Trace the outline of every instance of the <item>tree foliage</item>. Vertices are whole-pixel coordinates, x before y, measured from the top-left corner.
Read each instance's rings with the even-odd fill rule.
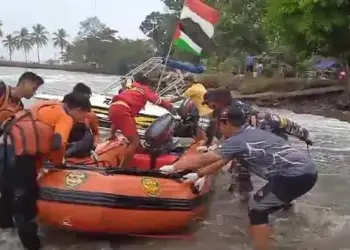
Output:
[[[25,61],[28,62],[28,54],[31,49],[32,49],[33,45],[33,41],[31,35],[28,30],[27,28],[22,28],[19,32],[15,32],[16,38],[16,48],[23,51],[25,57]]]
[[[214,64],[223,62],[228,60],[236,62],[237,57],[241,63],[246,53],[252,53],[256,54],[267,50],[267,44],[263,30],[261,26],[261,21],[263,17],[266,0],[228,0],[222,1],[212,0],[204,1],[218,10],[221,15],[220,21],[216,28],[214,40],[217,45],[215,50],[213,50],[211,55],[207,55],[206,62],[214,67]],[[141,31],[155,42],[158,52],[163,55],[169,48],[176,23],[183,5],[184,0],[161,0],[166,6],[166,13],[154,12],[148,15],[140,26]],[[190,56],[175,50],[174,56],[183,59],[188,59]],[[234,61],[229,58],[235,57]]]
[[[8,34],[2,42],[3,42],[4,47],[8,50],[10,61],[12,61],[12,57],[14,50],[15,52],[16,46],[16,38],[14,37],[10,34]]]
[[[141,63],[154,55],[153,42],[142,40],[133,40],[118,38],[116,37],[117,31],[112,29],[104,24],[96,17],[90,17],[80,23],[80,28],[76,38],[67,48],[63,55],[63,60],[83,64],[89,64],[102,69],[106,72],[114,72],[122,74],[129,70],[130,67]]]
[[[33,31],[30,35],[33,44],[36,45],[37,49],[37,53],[38,63],[40,63],[40,48],[47,45],[48,41],[48,37],[49,33],[48,32],[44,26],[40,24],[36,24],[36,25],[32,27]]]
[[[262,54],[267,56],[262,57],[276,65],[288,64],[292,66],[299,66],[303,58],[312,55],[334,56],[342,59],[346,63],[350,53],[350,0],[207,0],[202,0],[219,11],[221,16],[215,30],[214,40],[217,46],[211,53],[201,58],[209,68],[220,71],[234,68],[243,68],[245,59],[248,54],[257,55]],[[118,31],[112,29],[95,17],[91,17],[81,22],[78,34],[68,42],[68,35],[63,28],[52,34],[53,45],[61,51],[62,59],[66,62],[93,66],[107,72],[124,73],[131,67],[141,63],[154,55],[165,56],[169,50],[177,21],[184,2],[184,0],[161,0],[166,7],[164,12],[151,12],[140,25],[140,30],[150,39],[146,40],[131,40],[118,37]],[[35,44],[38,49],[46,45],[48,34],[43,26],[37,26],[36,31],[31,33],[25,28],[13,34],[8,34],[3,41],[11,58],[14,50],[20,50],[26,56]],[[172,57],[190,61],[197,61],[198,58],[189,53],[185,53],[173,48],[171,52]],[[0,36],[2,23],[0,20]]]
[[[348,82],[348,90],[350,90],[350,72],[349,68],[350,48],[350,14],[350,4],[349,0],[336,0],[332,1],[328,0],[268,0],[267,11],[264,20],[264,25],[270,40],[276,42],[276,41],[297,52],[299,56],[305,58],[314,55],[328,56],[338,58],[343,64],[347,72]]]
[[[169,49],[175,28],[177,18],[175,14],[168,13],[153,12],[146,16],[145,20],[140,24],[140,30],[148,37],[154,41],[158,54],[165,55]]]
[[[296,49],[297,51],[306,55],[320,54],[338,57],[348,55],[350,51],[350,31],[349,27],[350,21],[350,2],[347,0],[336,0],[332,1],[326,0],[319,0],[315,1],[307,0],[300,1],[296,0],[268,0],[267,12],[264,21],[265,26],[271,40],[280,40],[285,44]]]

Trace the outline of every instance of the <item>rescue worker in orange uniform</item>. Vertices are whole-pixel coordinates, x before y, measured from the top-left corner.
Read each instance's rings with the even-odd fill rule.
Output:
[[[44,83],[43,79],[39,76],[32,72],[26,72],[21,75],[19,79],[16,87],[7,86],[4,82],[0,81],[0,123],[5,121],[17,112],[23,109],[23,104],[21,100],[23,98],[28,99],[32,98],[39,87]]]
[[[115,133],[118,129],[127,138],[130,143],[125,153],[123,162],[121,167],[127,167],[135,152],[140,142],[135,119],[136,115],[145,107],[147,101],[151,102],[168,110],[172,113],[176,113],[171,102],[162,99],[148,86],[149,79],[145,76],[141,74],[136,74],[134,77],[135,82],[131,86],[131,87],[124,90],[117,95],[113,97],[111,105],[109,109],[109,119],[111,120],[112,124],[110,139],[115,139]]]
[[[0,144],[2,156],[0,160],[2,166],[1,173],[0,224],[2,229],[9,229],[7,233],[11,233],[11,228],[16,226],[18,235],[25,249],[32,250],[37,250],[42,248],[37,233],[37,225],[35,221],[36,213],[36,202],[39,197],[37,179],[38,172],[46,161],[50,161],[52,165],[58,166],[63,164],[65,150],[69,135],[74,123],[83,119],[91,109],[91,105],[88,97],[80,93],[73,92],[65,96],[64,101],[42,101],[18,113],[3,124],[3,144]]]
[[[80,122],[75,124],[72,130],[68,141],[71,142],[76,142],[81,140],[87,133],[91,133],[94,138],[94,145],[97,146],[97,145],[100,141],[99,128],[99,124],[98,119],[94,111],[90,111],[88,115],[84,120],[84,122]],[[80,82],[81,83],[77,83],[73,89],[73,92],[77,92],[81,93],[85,95],[89,98],[92,96],[92,92],[90,88],[86,85],[85,84]]]

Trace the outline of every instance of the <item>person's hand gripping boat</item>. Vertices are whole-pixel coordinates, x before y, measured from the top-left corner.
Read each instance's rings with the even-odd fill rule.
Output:
[[[187,174],[182,176],[183,182],[186,183],[193,183],[194,187],[200,192],[204,186],[206,178],[205,176],[201,177],[199,177],[197,173],[189,173]],[[159,169],[162,174],[169,175],[178,172],[182,171],[181,170],[177,170],[175,166],[176,165],[165,165]]]
[[[199,191],[203,188],[206,179],[205,176],[201,177],[196,173],[189,173],[182,176],[182,178],[184,183],[193,183],[195,188]],[[158,170],[162,173],[167,175],[183,171],[181,170],[177,170],[175,166],[175,164],[171,165],[165,165]],[[197,152],[202,153],[203,153],[215,150],[215,149],[219,146],[215,144],[208,147],[209,146],[201,146],[197,147]]]

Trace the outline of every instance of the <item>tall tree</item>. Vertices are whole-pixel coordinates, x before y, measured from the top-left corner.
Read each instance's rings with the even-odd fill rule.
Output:
[[[108,30],[110,36],[113,30],[106,26],[106,24],[102,23],[98,17],[94,16],[95,17],[90,17],[80,23],[80,26],[77,37],[77,40],[80,40],[88,38],[96,38],[100,37],[102,33],[107,31]],[[114,31],[114,35],[118,32]]]
[[[58,30],[59,31],[53,33],[53,43],[54,47],[56,47],[60,48],[61,55],[63,54],[69,44],[68,40],[67,42],[68,35],[66,31],[62,28]]]
[[[67,62],[74,62],[80,64],[87,64],[92,65],[97,68],[101,68],[106,72],[113,72],[117,74],[123,74],[130,69],[130,67],[136,66],[153,56],[155,51],[154,43],[150,40],[133,40],[116,37],[117,32],[103,23],[96,17],[90,17],[80,23],[80,27],[77,38],[67,47],[62,55],[62,59]]]
[[[153,12],[147,15],[145,19],[141,24],[139,28],[144,34],[155,42],[157,48],[157,52],[162,55],[165,55],[169,49],[176,25],[177,18],[176,14],[168,13]]]
[[[264,33],[261,25],[261,21],[264,16],[264,11],[266,3],[266,0],[228,0],[224,1],[208,0],[207,3],[219,10],[221,14],[219,23],[216,28],[215,41],[218,45],[218,50],[216,51],[219,57],[223,60],[230,56],[239,57],[244,53],[258,54],[266,50],[266,42]]]
[[[97,67],[107,67],[107,63],[110,63],[105,60],[117,41],[116,36],[117,31],[112,29],[105,24],[100,21],[97,17],[90,17],[80,23],[79,31],[76,39],[74,42],[74,49],[72,46],[72,51],[75,51],[75,54],[79,57],[78,61],[83,61]]]
[[[9,34],[5,36],[7,37],[2,41],[5,48],[8,50],[10,61],[12,61],[12,57],[13,53],[16,48],[16,39],[13,35]]]
[[[29,32],[27,28],[22,28],[19,32],[15,32],[16,36],[16,48],[23,51],[25,57],[25,61],[28,62],[28,54],[31,49],[32,49],[33,43]]]
[[[37,53],[38,63],[40,63],[40,48],[47,45],[48,41],[48,32],[44,26],[40,24],[36,24],[36,25],[32,27],[33,31],[31,34],[32,43],[36,45],[37,49]]]

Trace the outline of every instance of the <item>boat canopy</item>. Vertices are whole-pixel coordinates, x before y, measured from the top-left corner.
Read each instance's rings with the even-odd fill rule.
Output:
[[[331,69],[335,69],[337,64],[339,64],[337,60],[335,59],[325,59],[321,60],[314,65],[313,66],[314,69],[319,70]]]
[[[166,62],[166,66],[176,69],[182,70],[183,71],[192,73],[196,74],[200,74],[204,72],[206,70],[204,65],[201,64],[196,66],[197,65],[191,64],[193,63],[179,61],[171,59],[166,60],[164,57],[163,60],[162,64],[165,64]]]

